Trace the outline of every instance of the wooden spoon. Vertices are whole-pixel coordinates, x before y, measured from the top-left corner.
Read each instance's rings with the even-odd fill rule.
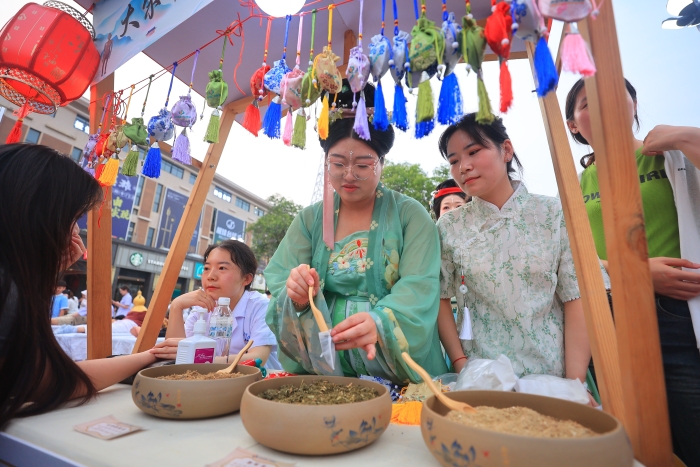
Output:
[[[475,413],[477,410],[468,404],[450,399],[448,398],[436,387],[428,373],[410,357],[408,353],[404,352],[401,355],[406,362],[423,380],[439,401],[449,409],[452,410],[468,413]]]
[[[315,306],[313,296],[313,286],[309,286],[309,303],[313,314],[319,328],[319,332],[328,332],[329,330],[326,324],[323,316],[319,309]]]
[[[215,373],[222,374],[228,374],[232,373],[243,356],[252,345],[254,342],[253,340],[249,340],[249,341],[241,350],[237,355],[231,365],[225,369],[219,370]]]

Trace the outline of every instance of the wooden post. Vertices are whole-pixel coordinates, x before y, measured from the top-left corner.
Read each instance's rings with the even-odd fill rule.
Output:
[[[612,1],[602,2],[599,17],[581,22],[581,34],[589,40],[598,70],[595,76],[585,81],[599,180],[605,236],[612,287],[614,313],[624,394],[626,428],[633,445],[636,459],[647,466],[672,466],[672,447],[657,319],[652,281],[647,259],[648,255],[640,188],[631,129],[633,117],[628,113],[627,96],[620,58]]]
[[[102,205],[88,212],[87,227],[87,247],[88,251],[87,266],[88,311],[87,318],[88,329],[87,338],[87,359],[104,358],[112,354],[111,312],[112,303],[112,291],[111,268],[112,246],[111,187],[103,188],[105,200]],[[103,111],[103,96],[114,91],[114,74],[110,74],[99,83],[90,87],[90,133],[97,132]]]
[[[164,318],[180,271],[186,256],[193,233],[203,208],[208,191],[213,181],[216,169],[225,145],[236,115],[230,106],[226,106],[221,117],[219,143],[210,145],[188,201],[164,265],[135,346],[133,353],[142,352],[151,348],[155,345]]]
[[[584,203],[564,122],[555,92],[550,92],[546,97],[538,99],[547,136],[565,218],[580,290],[602,404],[605,410],[625,423],[624,404],[615,331],[589,221]],[[527,50],[534,76],[534,44],[526,42]]]

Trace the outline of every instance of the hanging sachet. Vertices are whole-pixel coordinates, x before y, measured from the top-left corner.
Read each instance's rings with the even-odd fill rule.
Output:
[[[394,36],[392,40],[392,53],[393,57],[390,61],[390,71],[395,82],[394,91],[394,101],[391,122],[395,127],[403,131],[408,130],[408,121],[406,107],[406,99],[401,82],[406,73],[406,69],[411,66],[408,61],[410,55],[409,51],[411,36],[408,32],[399,30],[398,9],[396,0],[392,0],[393,7],[394,27]]]
[[[318,86],[318,82],[314,68],[314,45],[316,18],[317,11],[315,8],[312,12],[311,38],[308,68],[303,78],[301,91],[302,95],[302,107],[305,108],[310,106],[319,99],[322,93],[322,88]]]
[[[392,45],[388,38],[384,36],[385,28],[385,22],[386,0],[382,0],[382,6],[381,29],[380,34],[373,36],[370,43],[369,50],[370,71],[376,85],[376,89],[374,95],[374,108],[373,125],[376,130],[385,131],[389,125],[389,121],[385,101],[381,79],[388,71],[393,62],[393,54]]]
[[[461,48],[458,39],[461,29],[461,25],[456,22],[454,13],[447,11],[446,0],[443,0],[443,16],[442,33],[444,38],[445,46],[443,61],[442,83],[438,102],[437,121],[443,125],[449,125],[457,122],[462,118],[463,108],[461,92],[455,69],[461,57]]]
[[[168,109],[169,99],[178,62],[174,62],[171,76],[171,80],[165,104],[158,114],[150,119],[148,123],[148,132],[155,140],[151,146],[146,156],[142,170],[143,175],[150,178],[159,178],[161,169],[161,151],[159,145],[159,141],[165,141],[171,139],[174,134],[174,126],[172,122],[171,113]]]
[[[409,58],[410,66],[408,80],[409,87],[415,87],[415,82],[419,80],[418,89],[418,97],[416,111],[416,127],[415,136],[420,139],[430,134],[434,128],[435,109],[429,71],[436,71],[443,61],[445,42],[441,29],[437,28],[434,22],[427,18],[425,0],[420,0],[420,14],[418,10],[418,0],[414,0],[414,7],[417,18],[417,23],[413,28],[411,34],[410,54]],[[427,79],[423,72],[428,73]]]
[[[299,25],[297,46],[295,67],[284,76],[281,85],[280,94],[282,97],[282,105],[288,107],[288,111],[286,119],[285,127],[282,138],[285,145],[291,146],[293,133],[293,111],[301,107],[302,103],[301,89],[304,72],[300,70],[301,43],[303,28],[304,14],[299,16]]]
[[[520,39],[536,43],[541,34],[542,22],[542,17],[536,4],[536,0],[512,0],[511,6],[512,24],[512,28],[514,35]]]
[[[104,139],[102,136],[102,128],[107,115],[107,110],[111,101],[112,95],[108,94],[103,97],[103,114],[96,132],[89,135],[87,143],[83,150],[82,160],[84,169],[93,175],[94,175],[97,162],[97,150],[100,139],[104,144]]]
[[[513,24],[512,29],[515,36],[536,44],[533,59],[533,64],[538,97],[542,97],[555,89],[558,83],[559,75],[557,71],[546,40],[548,32],[536,2],[532,0],[513,0],[511,7],[511,12]]]
[[[154,75],[150,75],[145,97],[142,106],[141,114],[140,118],[134,118],[131,125],[125,125],[124,130],[125,135],[131,140],[131,146],[122,166],[122,174],[131,177],[137,175],[137,167],[140,153],[137,145],[147,145],[149,141],[148,133],[144,123],[144,118],[146,105],[152,82]]]
[[[363,33],[363,10],[364,0],[360,0],[360,14],[358,34],[358,45],[350,50],[350,54],[346,73],[349,85],[353,93],[360,93],[359,103],[355,101],[355,96],[353,96],[353,105],[355,112],[355,119],[353,128],[360,138],[370,140],[368,117],[364,93],[363,91],[369,77],[370,69],[370,65],[369,58],[364,54],[362,41]]]
[[[475,72],[477,76],[477,93],[479,102],[476,121],[481,124],[489,124],[493,122],[495,118],[492,111],[490,101],[483,79],[482,65],[486,46],[486,40],[483,28],[479,26],[471,13],[471,6],[469,1],[466,1],[466,8],[467,13],[462,20],[462,30],[459,36],[459,41],[462,48],[462,54],[467,64],[467,69]]]
[[[591,0],[539,0],[538,3],[540,12],[546,17],[566,22],[576,22],[584,19],[595,10]]]
[[[255,71],[251,77],[250,82],[250,86],[253,97],[252,102],[248,105],[246,109],[242,126],[252,134],[257,137],[262,125],[259,108],[259,104],[268,94],[264,86],[264,76],[271,69],[267,63],[267,59],[272,20],[272,18],[268,17],[265,45],[262,66]]]
[[[196,50],[194,58],[190,82],[187,95],[181,96],[171,109],[171,116],[173,124],[183,128],[180,134],[175,141],[172,152],[172,158],[177,161],[187,165],[191,164],[191,152],[189,139],[186,132],[189,127],[190,130],[197,120],[197,111],[195,106],[191,99],[191,93],[198,56],[200,51]]]
[[[313,70],[317,80],[317,85],[323,90],[328,91],[323,100],[323,104],[317,125],[319,137],[325,140],[328,136],[330,118],[330,111],[328,99],[328,93],[333,94],[340,92],[342,85],[342,79],[336,63],[340,58],[332,52],[332,23],[333,11],[336,5],[332,4],[328,8],[329,15],[328,26],[328,45],[324,47],[324,51],[315,57]]]
[[[286,63],[286,53],[291,16],[287,15],[286,22],[283,50],[283,54],[280,60],[275,61],[270,70],[265,74],[263,82],[265,87],[268,91],[279,95],[272,100],[269,105],[262,124],[263,133],[270,138],[276,139],[280,139],[280,124],[282,107],[281,103],[282,99],[280,93],[282,81],[286,74],[291,71]]]
[[[492,51],[498,56],[500,65],[499,86],[500,84],[500,112],[506,113],[511,106],[513,101],[511,75],[507,63],[510,53],[512,38],[512,18],[510,12],[510,2],[503,1],[497,4],[496,0],[492,0],[492,13],[487,19],[484,31],[487,42]]]
[[[228,86],[223,77],[223,65],[224,61],[226,44],[229,39],[225,34],[222,48],[222,52],[219,63],[219,68],[208,73],[209,81],[206,87],[205,94],[205,99],[208,107],[214,108],[204,136],[204,141],[211,144],[219,143],[219,132],[222,107],[228,96]]]
[[[117,114],[121,109],[123,102],[121,98],[122,90],[115,94],[112,117],[112,122],[109,133],[109,136],[105,142],[105,146],[104,155],[111,154],[109,158],[104,160],[99,176],[96,171],[96,177],[101,186],[108,187],[115,185],[118,174],[120,162],[119,156],[122,148],[129,142],[123,132],[123,119],[117,118]],[[128,104],[124,114],[128,111]],[[129,101],[130,103],[131,93],[130,95]]]

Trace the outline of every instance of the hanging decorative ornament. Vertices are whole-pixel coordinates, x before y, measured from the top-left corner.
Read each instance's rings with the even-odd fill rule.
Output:
[[[336,7],[335,3],[328,6],[329,18],[328,25],[328,45],[324,47],[324,51],[315,58],[314,63],[313,72],[317,80],[316,86],[320,85],[321,89],[326,91],[331,94],[336,94],[341,91],[342,83],[342,79],[339,71],[335,63],[339,60],[339,57],[332,52],[332,41],[333,11]],[[323,107],[318,122],[318,133],[321,139],[326,139],[328,135],[329,121],[329,110],[328,93],[323,97]],[[332,106],[335,107],[335,101]]]
[[[390,41],[384,36],[385,26],[385,20],[386,0],[382,0],[382,15],[381,19],[382,23],[380,34],[373,36],[369,46],[369,51],[370,71],[376,86],[374,101],[374,110],[373,125],[376,130],[385,131],[389,125],[389,121],[386,108],[381,79],[389,70],[391,62],[393,58],[393,51]]]
[[[301,91],[304,74],[300,68],[301,45],[304,16],[302,13],[299,18],[299,25],[297,46],[295,67],[285,75],[282,81],[280,91],[282,98],[282,105],[288,106],[285,128],[282,139],[285,145],[290,146],[292,142],[293,130],[293,110],[301,107],[302,103],[302,98]]]
[[[479,26],[471,13],[471,8],[470,1],[466,0],[466,10],[467,14],[462,18],[462,30],[459,36],[459,41],[462,48],[462,54],[467,64],[467,70],[474,70],[477,76],[477,91],[479,103],[476,121],[482,124],[489,124],[493,122],[495,118],[492,111],[489,97],[487,93],[483,79],[482,65],[486,46],[486,40],[483,28]]]
[[[191,129],[197,120],[197,113],[196,108],[191,99],[191,94],[198,56],[200,52],[198,48],[195,53],[188,93],[186,96],[181,96],[171,109],[171,118],[174,125],[182,127],[182,131],[175,141],[172,151],[172,158],[177,161],[187,165],[191,164],[191,154],[190,143],[186,133],[187,128]]]
[[[171,139],[174,135],[174,127],[171,113],[168,109],[169,99],[176,70],[178,63],[174,62],[171,76],[171,80],[164,107],[158,112],[160,113],[150,119],[148,125],[148,134],[154,138],[154,140],[146,156],[142,170],[143,175],[150,178],[159,178],[161,169],[161,151],[159,145],[159,141],[165,141]]]
[[[403,131],[408,130],[408,121],[406,107],[406,99],[401,82],[406,72],[406,66],[408,62],[411,37],[409,33],[400,30],[399,25],[397,4],[396,0],[392,0],[393,4],[394,28],[394,33],[392,49],[393,58],[389,62],[391,74],[395,81],[394,96],[394,101],[392,117],[392,124],[397,128]]]
[[[137,145],[147,145],[149,141],[148,132],[144,124],[144,117],[147,100],[154,75],[150,75],[146,93],[142,107],[140,118],[133,118],[131,124],[125,125],[124,132],[127,137],[131,140],[131,147],[122,167],[122,174],[128,176],[135,176],[140,153]]]
[[[122,128],[122,120],[116,117],[123,102],[121,98],[122,91],[115,93],[111,124],[109,135],[105,143],[105,149],[103,152],[106,158],[103,162],[103,168],[100,174],[97,178],[101,186],[106,187],[113,186],[116,182],[119,169],[119,154],[121,150],[127,142],[127,138],[124,136]],[[111,155],[107,158],[106,153]]]
[[[370,136],[365,98],[363,91],[369,77],[370,69],[370,64],[369,59],[363,52],[362,37],[363,39],[363,12],[364,0],[360,0],[360,14],[358,32],[358,45],[350,50],[346,73],[349,85],[353,93],[360,93],[359,103],[356,102],[354,94],[353,97],[353,106],[355,110],[355,117],[353,129],[361,139],[369,140]]]
[[[301,90],[302,103],[300,111],[295,120],[292,138],[291,145],[300,149],[305,149],[306,145],[306,130],[308,117],[303,109],[309,107],[312,103],[317,101],[322,91],[317,84],[313,67],[314,43],[316,19],[317,10],[313,8],[312,13],[311,38],[308,68],[302,79]]]
[[[270,69],[266,62],[269,48],[269,42],[272,22],[272,18],[268,17],[266,36],[262,66],[251,76],[250,85],[253,98],[252,102],[247,106],[242,126],[252,134],[257,137],[262,124],[260,115],[259,102],[263,100],[267,93],[264,86],[264,76]]]
[[[204,137],[204,141],[211,144],[218,143],[219,135],[220,118],[222,109],[222,105],[228,97],[228,86],[223,77],[223,67],[226,44],[231,39],[228,35],[229,30],[225,30],[223,34],[224,38],[220,60],[218,69],[209,72],[209,81],[206,87],[206,102],[208,106],[215,109],[212,113]]]
[[[83,168],[94,176],[98,161],[97,149],[100,142],[104,145],[104,138],[101,138],[102,132],[102,128],[106,120],[107,113],[111,100],[112,96],[111,94],[107,94],[102,97],[103,103],[103,113],[98,126],[96,133],[89,135],[86,145],[83,151]]]
[[[456,23],[454,13],[448,13],[447,10],[446,0],[443,0],[442,5],[443,18],[442,33],[444,38],[445,46],[443,62],[445,67],[442,82],[438,104],[438,112],[437,119],[440,124],[444,125],[448,125],[458,122],[462,117],[463,111],[462,98],[458,80],[454,70],[461,57],[461,49],[458,38],[462,28],[460,24]]]
[[[97,72],[100,56],[94,44],[94,29],[85,16],[66,4],[56,1],[46,1],[43,6],[32,3],[26,4],[8,21],[0,32],[0,94],[19,108],[14,114],[18,119],[7,138],[6,143],[18,142],[21,137],[22,123],[28,113],[52,114],[59,107],[81,97],[87,89]]]
[[[269,105],[263,121],[263,133],[270,138],[276,139],[280,138],[281,105],[282,98],[280,95],[282,81],[285,75],[291,71],[286,63],[286,53],[288,41],[289,28],[291,20],[291,16],[286,16],[286,23],[282,58],[274,62],[273,67],[264,75],[264,85],[267,90],[278,95]]]
[[[96,144],[95,151],[96,159],[94,163],[95,175],[94,173],[95,179],[99,181],[108,159],[111,154],[107,146],[107,144],[110,133],[108,129],[100,134]],[[114,107],[116,98],[114,94],[110,94],[110,99],[107,105],[106,111],[104,114],[104,119],[105,123],[113,108]],[[105,128],[106,125],[102,125],[101,128]]]
[[[543,24],[543,20],[536,3],[536,0],[512,0],[511,6],[512,24],[513,34],[520,39],[536,43],[540,35]]]
[[[492,6],[492,13],[487,19],[486,25],[484,29],[485,36],[488,44],[499,59],[500,67],[500,75],[499,80],[501,96],[500,103],[500,111],[504,113],[511,107],[513,98],[511,76],[507,65],[507,61],[509,57],[512,38],[512,18],[510,12],[510,3],[506,1],[502,1],[497,4],[495,0],[491,0]]]

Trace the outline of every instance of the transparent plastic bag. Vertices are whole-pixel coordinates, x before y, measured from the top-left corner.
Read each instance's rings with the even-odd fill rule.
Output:
[[[482,359],[478,359],[470,360],[467,365],[463,368],[457,380],[454,390],[492,390],[511,391],[516,385],[517,379],[510,361],[505,355],[501,354],[496,360]]]
[[[533,394],[557,398],[585,404],[589,403],[588,393],[581,381],[562,378],[550,375],[528,375],[519,379],[515,386],[515,390],[522,393]]]

